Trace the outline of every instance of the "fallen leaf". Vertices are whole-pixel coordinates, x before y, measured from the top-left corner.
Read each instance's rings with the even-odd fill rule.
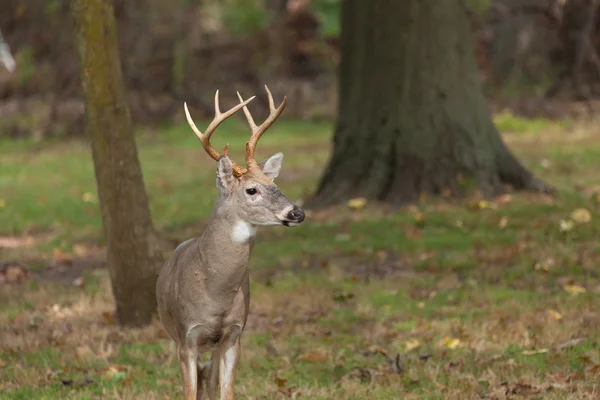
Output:
[[[83,192],[82,199],[83,201],[89,203],[96,203],[97,201],[97,199],[95,195],[89,192],[85,192],[84,194]]]
[[[277,376],[276,375],[275,380],[277,385],[280,389],[286,387],[287,379],[283,377]]]
[[[59,266],[68,266],[72,265],[72,261],[70,257],[66,254],[60,250],[54,247],[53,252],[53,261],[52,265],[56,267]]]
[[[114,365],[109,365],[105,373],[105,375],[115,381],[119,381],[123,379],[127,376],[127,372],[128,368],[124,366]]]
[[[454,338],[446,337],[441,341],[441,344],[450,349],[454,349],[462,345],[459,339],[458,338]]]
[[[500,229],[504,229],[508,224],[508,218],[506,217],[502,217],[499,222],[498,225],[498,226]]]
[[[404,347],[406,352],[409,352],[419,347],[420,347],[421,343],[416,339],[409,339],[404,343]]]
[[[498,207],[496,205],[491,203],[486,200],[472,200],[467,205],[468,209],[473,210],[494,209]]]
[[[109,312],[103,312],[102,315],[104,320],[107,325],[114,325],[115,323],[111,313]]]
[[[557,350],[562,350],[573,347],[587,340],[585,337],[579,337],[581,338],[577,338],[569,340],[557,346]]]
[[[574,222],[573,221],[569,219],[570,220],[560,220],[559,225],[561,233],[562,232],[566,232],[570,231],[573,227],[574,226]]]
[[[512,201],[512,195],[510,194],[504,194],[495,198],[494,200],[496,204],[500,204],[501,205],[509,203]]]
[[[29,278],[29,274],[27,269],[17,264],[12,264],[14,265],[9,265],[5,267],[3,273],[0,273],[3,277],[3,281],[7,283],[18,283]]]
[[[85,282],[84,277],[80,276],[78,277],[77,277],[72,281],[72,285],[76,287],[81,288],[85,285]]]
[[[600,375],[600,364],[595,364],[587,370],[588,373],[595,376],[596,375]]]
[[[328,353],[323,349],[319,349],[315,350],[312,350],[300,355],[298,358],[299,361],[303,361],[311,363],[315,363],[327,361],[328,357]]]
[[[0,360],[0,368],[2,368],[6,366],[7,365],[6,362],[1,359]]]
[[[530,356],[531,355],[543,354],[548,352],[549,350],[545,348],[541,348],[543,349],[531,350],[526,350],[521,352],[522,355]]]
[[[364,208],[368,202],[366,198],[362,197],[358,197],[360,198],[354,198],[348,201],[347,204],[348,208],[352,210],[360,210]]]
[[[415,225],[419,227],[423,227],[425,224],[425,216],[421,213],[415,213],[413,216],[413,221]]]
[[[587,292],[586,288],[579,285],[573,284],[569,284],[564,286],[564,290],[573,295],[579,295]]]
[[[590,222],[592,218],[591,212],[588,209],[584,208],[580,208],[575,210],[574,210],[571,215],[571,219],[576,222],[581,224]]]
[[[563,317],[561,313],[553,309],[548,309],[547,312],[548,316],[552,319],[558,321],[562,319]]]

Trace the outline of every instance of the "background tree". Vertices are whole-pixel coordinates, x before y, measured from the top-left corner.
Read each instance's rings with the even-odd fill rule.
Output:
[[[107,249],[107,258],[118,321],[124,325],[142,325],[150,322],[156,309],[155,284],[161,259],[157,236],[152,224],[134,137],[131,120],[123,86],[112,2],[103,0],[72,0],[72,6],[75,22],[82,83],[86,106],[86,129],[90,137]]]
[[[461,177],[471,177],[486,194],[493,194],[502,190],[505,183],[520,189],[548,191],[548,187],[525,169],[506,147],[491,120],[479,79],[479,75],[473,52],[473,42],[464,4],[461,0],[450,0],[442,2],[426,2],[418,0],[387,0],[375,1],[347,0],[342,2],[341,63],[339,73],[339,106],[334,138],[334,150],[314,198],[314,204],[330,204],[352,197],[360,196],[397,203],[415,200],[423,192],[438,193],[446,189],[459,194]]]

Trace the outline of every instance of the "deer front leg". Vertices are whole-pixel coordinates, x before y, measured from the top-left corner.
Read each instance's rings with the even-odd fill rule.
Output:
[[[196,400],[198,389],[198,376],[197,359],[198,355],[196,350],[192,347],[192,348],[183,344],[179,345],[178,353],[183,382],[184,400]]]
[[[220,400],[233,400],[234,390],[234,384],[236,368],[240,357],[241,348],[240,347],[240,335],[236,335],[235,339],[224,343],[220,353],[219,379],[220,387]]]

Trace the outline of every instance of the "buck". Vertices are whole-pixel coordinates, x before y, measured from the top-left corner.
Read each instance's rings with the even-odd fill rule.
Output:
[[[211,400],[216,399],[219,390],[221,400],[232,400],[236,369],[240,356],[240,339],[248,317],[250,299],[248,262],[251,255],[258,226],[279,225],[290,227],[300,224],[305,218],[304,212],[281,192],[274,182],[281,169],[283,154],[278,153],[259,164],[255,161],[255,148],[261,136],[283,112],[287,98],[276,109],[269,89],[265,86],[269,102],[270,114],[261,126],[256,125],[246,105],[256,97],[244,100],[238,92],[240,103],[223,114],[220,110],[218,89],[215,95],[215,117],[203,133],[196,127],[184,102],[187,121],[210,157],[217,161],[216,185],[219,191],[212,214],[202,235],[188,240],[179,245],[161,270],[156,289],[159,317],[167,332],[176,345],[183,382],[184,399],[202,399],[205,393]],[[251,129],[251,135],[246,145],[245,159],[247,167],[240,166],[228,157],[228,144],[220,154],[210,145],[210,137],[220,124],[242,108]],[[201,363],[201,354],[211,352],[210,362]]]

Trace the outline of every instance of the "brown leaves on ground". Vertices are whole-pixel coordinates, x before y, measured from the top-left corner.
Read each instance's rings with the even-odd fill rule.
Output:
[[[15,263],[7,263],[7,264],[0,266],[0,284],[5,283],[20,283],[25,280],[29,279],[30,275],[28,269],[22,265]]]

